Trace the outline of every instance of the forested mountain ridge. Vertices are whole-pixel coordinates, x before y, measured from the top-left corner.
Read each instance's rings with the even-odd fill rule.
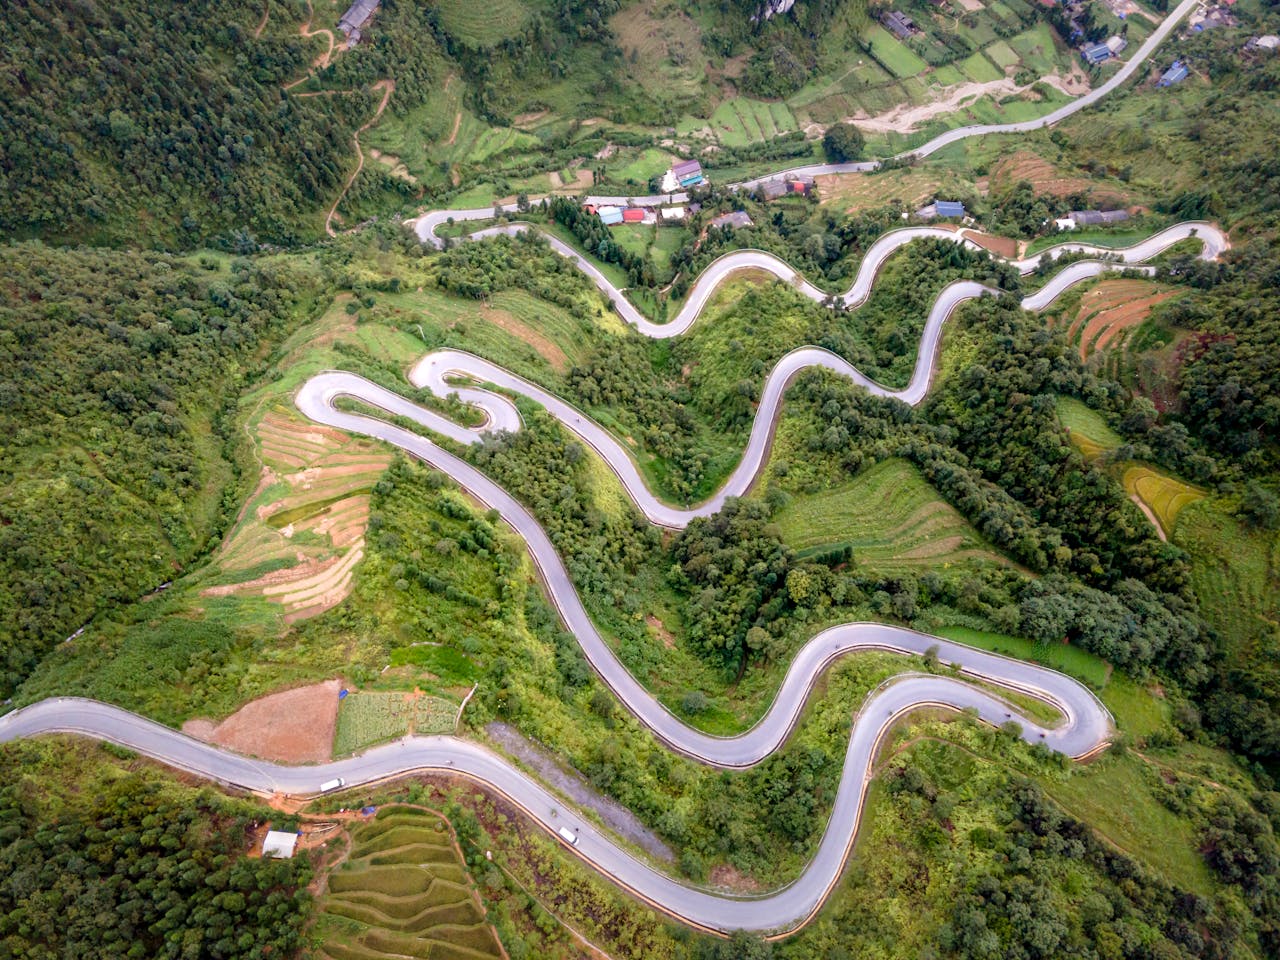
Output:
[[[0,690],[7,695],[52,643],[77,629],[107,602],[128,602],[166,581],[209,546],[208,539],[238,507],[231,475],[235,425],[222,406],[234,402],[246,375],[256,369],[263,347],[279,337],[318,291],[317,279],[291,262],[202,259],[203,264],[162,254],[53,249],[34,242],[0,248],[0,469]]]
[[[247,232],[266,242],[291,243],[316,234],[315,210],[337,190],[351,158],[350,133],[370,112],[371,98],[360,95],[301,98],[282,92],[281,85],[306,73],[313,49],[301,36],[255,38],[251,31],[263,12],[257,0],[234,0],[156,5],[140,2],[88,3],[16,3],[6,7],[6,42],[0,53],[0,232],[12,237],[36,236],[70,242],[143,243],[179,248]]]

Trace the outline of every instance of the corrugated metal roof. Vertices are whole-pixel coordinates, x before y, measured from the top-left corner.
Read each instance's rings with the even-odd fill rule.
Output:
[[[339,20],[339,27],[348,34],[353,29],[361,27],[372,14],[379,4],[380,0],[355,0]]]
[[[645,214],[643,210],[639,208],[629,208],[623,211],[623,220],[626,222],[643,222]]]
[[[950,201],[938,200],[935,204],[935,210],[937,215],[941,217],[961,217],[965,215],[965,211],[963,203],[956,201]]]
[[[621,208],[615,207],[600,207],[597,212],[600,219],[605,225],[611,225],[623,222],[623,212]]]
[[[702,169],[699,161],[695,160],[688,160],[678,162],[672,166],[672,171],[679,180],[692,175],[701,175]]]

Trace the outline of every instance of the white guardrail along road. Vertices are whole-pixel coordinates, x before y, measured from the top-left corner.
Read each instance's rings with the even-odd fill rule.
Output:
[[[638,859],[534,780],[482,745],[452,737],[410,737],[348,759],[314,766],[283,766],[237,755],[108,704],[73,698],[48,699],[0,717],[0,741],[60,732],[112,741],[185,771],[248,790],[310,796],[337,777],[350,788],[418,771],[439,771],[471,778],[508,797],[554,836],[567,829],[578,841],[565,847],[638,897],[684,922],[713,931],[746,929],[777,933],[797,928],[816,912],[838,880],[857,830],[876,749],[886,730],[907,711],[929,705],[972,711],[990,725],[1017,720],[1024,738],[1079,759],[1106,746],[1113,731],[1110,714],[1082,684],[1060,673],[898,627],[869,623],[840,624],[815,636],[796,654],[766,716],[739,737],[717,737],[692,729],[668,711],[630,674],[595,628],[547,534],[517,499],[474,467],[425,437],[372,416],[336,409],[337,399],[351,397],[466,445],[478,442],[486,432],[520,429],[520,417],[509,399],[489,390],[452,384],[455,377],[493,385],[537,401],[604,459],[649,521],[676,529],[720,509],[726,497],[745,494],[766,460],[770,433],[788,384],[800,371],[816,365],[846,376],[873,393],[917,405],[928,389],[944,323],[962,301],[996,292],[973,282],[958,282],[946,287],[929,312],[911,382],[897,391],[878,384],[841,358],[817,347],[801,347],[781,358],[767,378],[743,460],[719,492],[707,502],[685,510],[664,503],[651,493],[634,461],[617,439],[571,404],[490,362],[456,349],[432,352],[412,369],[410,380],[440,396],[453,394],[485,411],[486,423],[469,429],[354,374],[330,371],[310,378],[295,396],[300,411],[320,423],[387,441],[446,474],[504,519],[524,539],[557,610],[599,675],[629,710],[671,748],[709,765],[739,769],[756,764],[780,747],[789,735],[817,678],[834,659],[856,649],[874,649],[919,655],[935,647],[941,662],[957,665],[962,674],[1047,701],[1064,715],[1059,726],[1044,728],[998,697],[953,677],[906,672],[877,689],[863,704],[853,725],[837,795],[816,855],[794,883],[759,897],[735,897],[688,886]],[[695,323],[714,290],[738,269],[766,269],[819,302],[827,296],[774,256],[758,251],[736,251],[712,263],[697,281],[679,315],[669,324],[657,325],[644,318],[603,275],[568,246],[549,237],[556,251],[576,262],[638,332],[650,337],[676,337]],[[1081,261],[1067,267],[1021,305],[1040,310],[1071,285],[1109,270],[1146,261],[1192,235],[1203,242],[1202,257],[1213,260],[1226,246],[1226,239],[1212,224],[1184,222],[1127,249],[1115,251],[1068,243],[1045,253],[1118,254],[1120,261]],[[1038,121],[952,130],[913,152],[921,156],[968,136],[1036,129],[1090,105],[1121,84],[1196,4],[1184,0],[1109,83]],[[911,228],[886,234],[871,247],[843,303],[862,303],[887,256],[916,238],[939,236],[966,243],[955,232],[933,228]],[[415,222],[420,237],[438,244],[433,230],[447,220],[491,218],[493,208],[434,212]],[[873,169],[874,163],[807,167],[794,172],[819,173]],[[1013,262],[1023,274],[1035,268],[1034,260]],[[529,228],[511,224],[494,230],[511,232]]]

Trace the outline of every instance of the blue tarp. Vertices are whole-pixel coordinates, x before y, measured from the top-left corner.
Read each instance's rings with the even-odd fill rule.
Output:
[[[339,701],[344,699],[349,695],[349,690],[345,689],[341,689],[338,695]]]

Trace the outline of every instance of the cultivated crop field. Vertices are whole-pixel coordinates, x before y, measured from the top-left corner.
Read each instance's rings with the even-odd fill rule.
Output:
[[[1058,397],[1056,405],[1058,419],[1068,431],[1072,443],[1086,459],[1094,460],[1104,453],[1120,446],[1124,441],[1106,422],[1104,418],[1081,401],[1067,397]]]
[[[1153,469],[1143,466],[1134,466],[1125,470],[1122,482],[1126,491],[1139,499],[1149,507],[1166,534],[1172,533],[1181,510],[1205,496],[1200,490]]]
[[[801,553],[846,545],[852,546],[855,562],[877,570],[910,570],[956,563],[1007,563],[923,478],[915,467],[903,460],[890,459],[869,468],[852,481],[817,494],[799,496],[779,513],[776,520],[788,545]]]
[[[373,820],[351,828],[351,854],[329,878],[316,931],[323,942],[321,954],[335,960],[376,960],[407,957],[457,960],[504,956],[496,936],[468,882],[466,869],[443,819],[427,811],[408,807],[384,807]]]
[[[333,752],[335,757],[347,756],[377,744],[410,734],[426,735],[452,732],[458,707],[456,703],[431,695],[394,692],[355,691],[342,700],[338,713]]]
[[[519,0],[487,0],[483,3],[477,3],[472,0],[439,0],[436,6],[439,13],[440,22],[445,31],[455,38],[472,47],[481,48],[489,47],[518,35],[531,14],[530,10]]]
[[[243,512],[241,520],[215,556],[216,568],[205,596],[263,596],[284,607],[286,621],[309,618],[334,606],[349,594],[355,565],[362,559],[370,491],[390,461],[389,455],[371,442],[308,422],[282,404],[265,409],[252,429],[261,466],[260,487]]]
[[[1106,349],[1122,347],[1132,332],[1146,320],[1154,306],[1174,296],[1175,291],[1149,281],[1132,279],[1106,280],[1081,296],[1077,310],[1068,329],[1068,340],[1077,343],[1081,360]]]

